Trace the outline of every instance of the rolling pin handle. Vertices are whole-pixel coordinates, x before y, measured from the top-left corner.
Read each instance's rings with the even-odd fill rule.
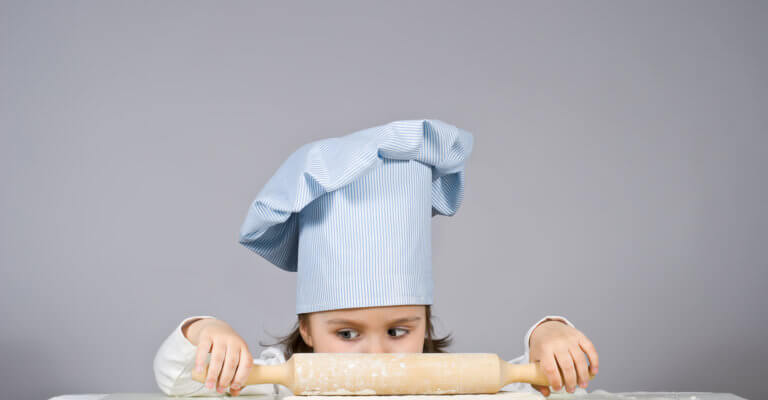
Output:
[[[525,382],[533,385],[546,386],[550,386],[550,383],[545,372],[539,363],[517,364],[513,364],[505,362],[502,370],[503,384],[505,385],[514,382]],[[589,380],[593,379],[596,376],[590,372]]]
[[[290,387],[291,378],[290,374],[292,370],[292,364],[285,363],[277,365],[268,365],[254,364],[243,386],[259,384],[280,384]],[[193,369],[191,376],[195,381],[205,383],[208,372],[209,364],[206,364],[203,372],[199,373]]]

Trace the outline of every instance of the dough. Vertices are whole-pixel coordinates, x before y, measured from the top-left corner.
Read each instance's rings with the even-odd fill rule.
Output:
[[[539,393],[529,393],[502,391],[494,394],[465,394],[443,395],[407,395],[385,396],[368,395],[364,396],[321,396],[317,395],[303,396],[286,396],[282,400],[351,400],[352,397],[356,400],[540,400],[546,398]]]
[[[551,393],[550,397],[545,397],[538,392],[529,393],[521,392],[501,391],[495,394],[469,394],[447,395],[413,395],[379,396],[374,395],[358,396],[285,396],[282,400],[716,400],[744,400],[737,397],[725,397],[733,395],[727,394],[715,394],[715,398],[707,396],[713,394],[697,393],[645,392],[623,393],[613,393],[602,390],[597,390],[589,392],[582,388],[577,388],[575,394],[567,393],[564,389],[560,391]]]
[[[683,392],[641,392],[613,393],[602,390],[597,390],[587,393],[583,388],[577,388],[577,393],[571,394],[563,391],[552,393],[547,399],[539,393],[503,392],[492,394],[429,395],[369,396],[293,396],[289,395],[275,396],[268,394],[257,394],[243,395],[236,397],[225,397],[220,395],[215,399],[270,400],[746,400],[742,398],[729,393]],[[117,393],[108,395],[100,400],[200,400],[204,397],[169,397],[161,393]]]

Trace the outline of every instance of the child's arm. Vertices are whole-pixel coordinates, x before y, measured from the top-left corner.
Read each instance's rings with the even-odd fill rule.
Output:
[[[530,353],[530,338],[536,328],[541,324],[549,320],[560,321],[570,326],[576,328],[573,324],[564,317],[560,316],[546,316],[531,326],[524,337],[524,354],[509,361],[509,363],[518,364],[525,364],[529,363]],[[530,392],[535,392],[534,388],[529,383],[517,382],[506,386],[501,389],[507,391]]]
[[[191,370],[194,366],[197,347],[188,340],[184,333],[192,322],[202,318],[216,318],[209,316],[197,316],[184,319],[161,345],[156,354],[153,365],[156,381],[161,391],[170,396],[215,396],[220,395],[214,390],[210,390],[201,383],[191,379]]]
[[[197,337],[201,324],[194,324],[198,320],[204,318],[217,319],[210,316],[197,316],[184,319],[161,345],[154,359],[154,372],[158,386],[163,393],[170,396],[221,396],[225,394],[217,392],[215,388],[207,388],[205,384],[192,379],[191,374],[195,367],[198,348],[197,343],[193,343],[190,337]],[[282,354],[276,348],[268,348],[261,353],[261,358],[252,360],[254,364],[273,364],[284,361]],[[257,394],[272,393],[276,388],[270,384],[263,385],[251,385],[242,390],[243,394]],[[210,359],[210,354],[206,357]]]
[[[537,362],[546,374],[550,384],[546,386],[528,385],[547,396],[553,391],[559,391],[563,388],[569,393],[574,393],[580,390],[584,392],[592,376],[598,373],[598,355],[593,343],[581,332],[563,317],[556,317],[560,322],[548,322],[540,321],[526,334],[526,353],[528,360],[522,359],[521,362]]]

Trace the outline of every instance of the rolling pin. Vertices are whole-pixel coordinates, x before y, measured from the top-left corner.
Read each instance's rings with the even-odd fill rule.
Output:
[[[523,382],[540,385],[550,385],[546,376],[539,364],[510,364],[493,353],[295,353],[287,362],[277,365],[253,365],[245,385],[272,383],[284,385],[295,395],[393,395],[416,394],[494,394],[511,382]],[[205,383],[208,366],[202,373],[192,372],[192,379]]]

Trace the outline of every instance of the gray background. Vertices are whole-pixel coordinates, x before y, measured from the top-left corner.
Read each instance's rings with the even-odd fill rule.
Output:
[[[0,336],[2,397],[38,399],[58,394],[157,391],[151,364],[158,346],[185,316],[211,314],[230,322],[257,352],[259,340],[286,333],[294,321],[294,278],[237,244],[238,231],[252,198],[287,156],[304,143],[402,119],[438,118],[475,134],[475,149],[467,168],[466,198],[457,216],[434,218],[435,311],[439,333],[454,333],[456,352],[495,352],[508,359],[523,353],[523,334],[534,321],[547,314],[565,315],[597,345],[602,369],[588,390],[731,392],[750,399],[765,398],[768,257],[768,131],[768,2],[395,2],[6,2],[0,7],[0,176],[3,190],[0,199]]]

